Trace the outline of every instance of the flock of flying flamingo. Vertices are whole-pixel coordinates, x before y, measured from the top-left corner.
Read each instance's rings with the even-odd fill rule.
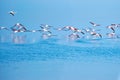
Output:
[[[38,32],[42,33],[42,37],[49,37],[47,38],[54,36],[58,36],[56,35],[54,35],[52,31],[51,32],[51,27],[53,30],[60,31],[71,31],[71,33],[67,36],[71,39],[72,39],[86,38],[87,39],[91,37],[92,38],[103,38],[103,35],[99,32],[102,30],[97,30],[94,28],[102,25],[98,24],[97,24],[93,22],[89,22],[93,27],[86,28],[80,29],[77,28],[72,26],[66,26],[58,28],[53,28],[55,27],[46,24],[42,24],[40,25],[40,29],[38,30],[28,30],[23,24],[19,23],[17,23],[10,28],[4,27],[0,27],[0,30],[6,30],[14,32],[12,33],[27,32]],[[120,28],[120,24],[111,24],[105,27],[105,28],[109,30],[110,30],[110,32],[105,34],[108,38],[118,38],[120,37],[119,34],[116,34],[116,29]],[[11,11],[8,13],[12,16],[15,16],[16,12],[12,11]]]

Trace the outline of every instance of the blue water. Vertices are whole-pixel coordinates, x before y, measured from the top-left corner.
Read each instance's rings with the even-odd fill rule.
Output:
[[[101,39],[89,40],[81,39],[73,41],[74,40],[69,40],[66,38],[62,39],[58,38],[54,38],[44,39],[36,37],[27,37],[28,36],[27,34],[25,39],[24,38],[24,42],[18,37],[22,37],[23,36],[18,36],[17,43],[12,39],[16,39],[16,35],[20,35],[18,33],[14,34],[13,34],[15,37],[9,37],[11,38],[5,40],[5,38],[5,36],[0,39],[3,39],[4,39],[4,42],[1,40],[0,45],[0,80],[120,80],[120,39]],[[33,40],[37,40],[34,43]],[[40,33],[35,33],[38,34]]]

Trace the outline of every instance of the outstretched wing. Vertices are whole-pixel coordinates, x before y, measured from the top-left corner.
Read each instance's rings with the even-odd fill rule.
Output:
[[[95,23],[91,22],[89,22],[90,24],[95,25]]]

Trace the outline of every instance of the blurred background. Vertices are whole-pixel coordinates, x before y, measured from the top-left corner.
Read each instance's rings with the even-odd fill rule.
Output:
[[[69,41],[66,37],[58,38],[54,37],[49,39],[44,40],[39,37],[40,33],[14,33],[4,30],[0,32],[0,80],[56,80],[120,80],[120,42],[119,38],[117,39],[106,39],[94,40],[86,41],[88,40]],[[120,22],[120,0],[13,0],[0,0],[0,26],[3,26],[9,28],[13,26],[18,22],[23,24],[26,28],[31,30],[34,29],[39,29],[40,24],[46,24],[51,25],[56,28],[66,26],[68,25],[80,28],[92,27],[89,22],[92,21],[102,25],[98,27],[103,30],[100,32],[103,34],[107,33],[106,26],[114,23],[119,24]],[[8,12],[12,10],[16,12],[15,16],[11,16]],[[64,32],[54,32],[55,34],[59,34],[64,35],[68,33]]]

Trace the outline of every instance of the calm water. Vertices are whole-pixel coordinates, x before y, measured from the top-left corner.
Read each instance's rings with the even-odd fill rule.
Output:
[[[88,40],[83,40],[81,39],[76,41],[72,41],[65,38],[59,39],[61,38],[55,38],[45,39],[45,40],[36,36],[35,35],[39,35],[39,33],[35,33],[34,32],[34,36],[32,36],[33,32],[30,37],[29,35],[25,33],[26,34],[22,33],[20,36],[18,32],[18,34],[10,34],[2,36],[1,34],[0,39],[0,80],[120,80],[120,39],[108,39]]]

